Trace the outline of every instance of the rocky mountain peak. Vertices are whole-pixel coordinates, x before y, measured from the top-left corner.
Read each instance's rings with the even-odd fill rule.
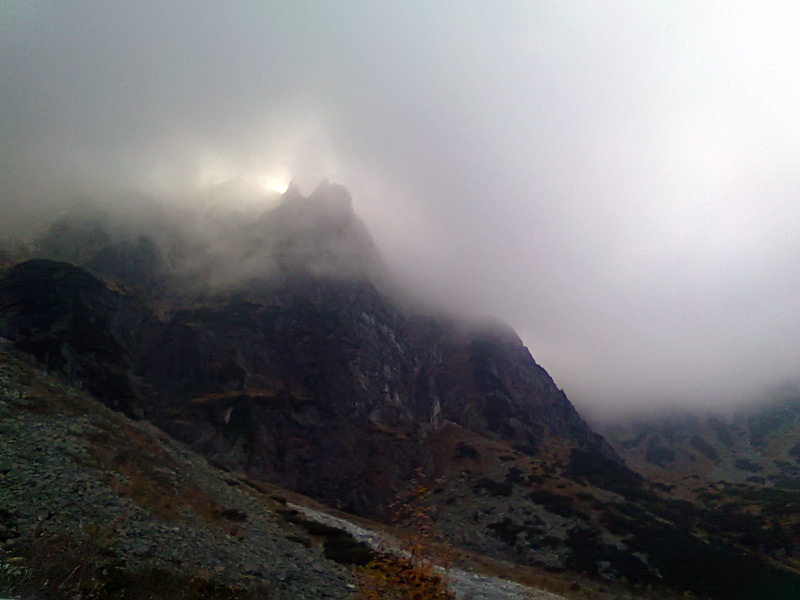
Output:
[[[262,215],[261,220],[269,220],[278,215],[285,215],[286,218],[309,222],[313,222],[318,225],[337,223],[343,225],[356,217],[352,207],[352,198],[346,187],[324,180],[314,190],[311,194],[305,196],[297,184],[291,183],[283,195],[278,206],[268,211]]]
[[[250,260],[255,256],[264,263],[273,263],[282,275],[290,273],[304,273],[310,276],[368,280],[374,283],[386,277],[386,272],[381,256],[365,226],[353,211],[351,196],[345,187],[324,181],[307,197],[303,196],[296,186],[290,186],[279,205],[261,216],[252,232],[248,250],[242,258]]]
[[[199,205],[195,209],[152,206],[152,200],[143,203],[142,209],[127,205],[119,210],[92,209],[88,206],[65,212],[37,236],[34,256],[72,263],[107,281],[132,288],[151,297],[165,297],[250,291],[281,284],[289,278],[303,277],[358,281],[385,288],[390,280],[381,255],[364,224],[354,212],[350,194],[344,186],[324,181],[306,197],[295,184],[290,185],[278,205],[259,215],[216,206],[212,211]]]
[[[450,422],[480,436],[506,442],[535,457],[555,446],[566,452],[575,449],[620,464],[613,452],[588,428],[560,389],[535,361],[511,328],[494,323],[469,324],[452,318],[420,313],[401,305],[381,287],[387,272],[369,232],[354,211],[348,190],[325,181],[306,197],[293,185],[277,206],[243,227],[219,231],[213,241],[177,239],[171,262],[164,245],[103,235],[84,225],[98,245],[76,266],[49,263],[49,270],[18,265],[7,277],[29,289],[52,286],[51,320],[45,323],[24,311],[25,299],[5,292],[7,310],[5,335],[42,352],[63,371],[80,380],[85,373],[113,372],[113,385],[94,388],[99,398],[112,398],[124,388],[127,412],[145,416],[222,464],[243,469],[361,513],[379,513],[414,469],[427,461],[424,439]],[[80,274],[78,266],[94,271],[94,294],[63,295],[44,276],[48,271]],[[81,323],[69,315],[92,313],[92,339],[107,339],[114,352],[94,353]],[[157,294],[139,293],[138,284],[158,281]],[[50,235],[51,245],[58,251],[58,236]],[[75,296],[75,303],[58,301]],[[61,324],[55,332],[47,323]],[[378,479],[369,473],[386,472]],[[80,303],[91,297],[91,307]]]

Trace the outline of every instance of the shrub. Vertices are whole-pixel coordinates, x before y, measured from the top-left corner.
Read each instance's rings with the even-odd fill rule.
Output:
[[[433,510],[426,501],[429,491],[423,483],[424,475],[418,468],[416,477],[411,483],[411,489],[407,497],[393,503],[390,507],[398,522],[410,525],[411,536],[403,542],[400,556],[388,552],[379,554],[364,567],[357,571],[357,599],[362,600],[454,600],[455,596],[447,590],[446,582],[435,570],[433,562],[428,558],[428,547],[434,535],[433,520]]]
[[[362,600],[452,600],[456,597],[447,590],[442,577],[435,573],[430,563],[421,564],[412,559],[384,554],[371,562],[357,574],[358,590],[357,599]]]
[[[264,586],[249,587],[215,580],[203,575],[173,571],[153,567],[134,569],[128,568],[109,551],[109,527],[90,525],[78,536],[42,531],[38,531],[31,542],[15,548],[23,562],[18,565],[0,564],[0,592],[44,600],[265,600],[271,596]]]

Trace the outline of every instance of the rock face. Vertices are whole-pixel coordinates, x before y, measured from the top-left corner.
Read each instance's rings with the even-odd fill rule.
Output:
[[[515,333],[505,326],[472,324],[403,310],[380,289],[387,279],[380,256],[364,226],[353,213],[349,194],[339,186],[324,184],[306,199],[291,188],[281,204],[222,243],[229,253],[222,257],[214,246],[194,243],[171,253],[185,258],[169,262],[157,243],[140,232],[118,240],[99,225],[58,223],[41,244],[51,255],[80,259],[82,266],[126,291],[116,291],[78,266],[39,258],[13,267],[0,286],[0,334],[82,384],[113,407],[148,418],[229,469],[239,467],[336,505],[365,514],[379,513],[416,468],[429,462],[421,440],[448,421],[481,435],[510,442],[533,456],[555,443],[617,460],[612,450],[589,429],[546,372],[536,364]],[[196,295],[187,303],[176,290],[193,273]],[[159,320],[151,298],[173,305]]]
[[[177,313],[148,352],[142,377],[156,390],[146,411],[174,435],[227,465],[245,464],[252,471],[281,481],[285,485],[359,513],[374,513],[387,504],[417,466],[427,463],[420,441],[449,420],[475,433],[510,441],[533,455],[554,442],[613,457],[613,453],[588,429],[561,392],[512,333],[475,330],[452,322],[403,315],[365,282],[294,279],[266,296]],[[165,405],[178,414],[175,418],[163,412]]]

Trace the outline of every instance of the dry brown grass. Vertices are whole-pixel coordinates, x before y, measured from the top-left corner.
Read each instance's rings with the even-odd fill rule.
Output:
[[[14,355],[0,354],[0,364],[8,365],[13,368],[14,378],[18,384],[26,388],[22,403],[18,403],[17,407],[25,411],[42,415],[64,414],[75,415],[86,414],[94,409],[97,403],[70,389],[72,384],[58,373],[45,373],[38,362],[24,354]]]
[[[103,472],[108,484],[115,493],[129,499],[146,508],[162,519],[172,522],[179,520],[184,512],[189,511],[203,521],[237,537],[242,535],[239,527],[229,518],[233,513],[211,498],[201,487],[179,475],[180,466],[162,446],[145,432],[128,423],[121,423],[103,428],[86,436],[92,442],[89,453],[93,460],[93,466]]]
[[[28,401],[22,409],[41,415],[93,415],[93,425],[87,428],[84,438],[88,445],[88,459],[73,454],[72,458],[83,466],[99,470],[107,484],[119,495],[130,499],[168,521],[176,521],[182,508],[189,508],[208,523],[231,526],[219,518],[225,513],[223,508],[215,503],[194,484],[181,483],[169,473],[178,464],[153,437],[127,421],[123,416],[78,393],[67,390],[45,379],[29,365],[17,360],[16,364],[19,382],[26,387]],[[8,358],[3,357],[3,362],[9,362]]]
[[[160,568],[126,569],[106,548],[111,530],[106,526],[89,526],[77,537],[56,533],[38,532],[33,541],[16,550],[25,563],[13,576],[0,582],[0,592],[41,600],[264,600],[270,599],[269,590],[262,585],[249,587],[215,580],[204,573],[187,573],[170,571]]]

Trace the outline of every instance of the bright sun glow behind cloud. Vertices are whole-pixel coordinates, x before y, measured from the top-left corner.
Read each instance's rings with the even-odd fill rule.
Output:
[[[267,199],[271,200],[277,195],[282,195],[288,188],[291,178],[287,170],[282,167],[274,167],[262,170],[251,166],[239,164],[233,159],[228,159],[218,156],[204,158],[197,166],[195,180],[196,190],[202,194],[209,193],[221,199],[220,194],[225,197],[226,202],[231,202],[245,204],[261,204]]]
[[[289,176],[282,172],[268,172],[257,177],[257,183],[265,190],[272,193],[284,194],[291,182]]]

